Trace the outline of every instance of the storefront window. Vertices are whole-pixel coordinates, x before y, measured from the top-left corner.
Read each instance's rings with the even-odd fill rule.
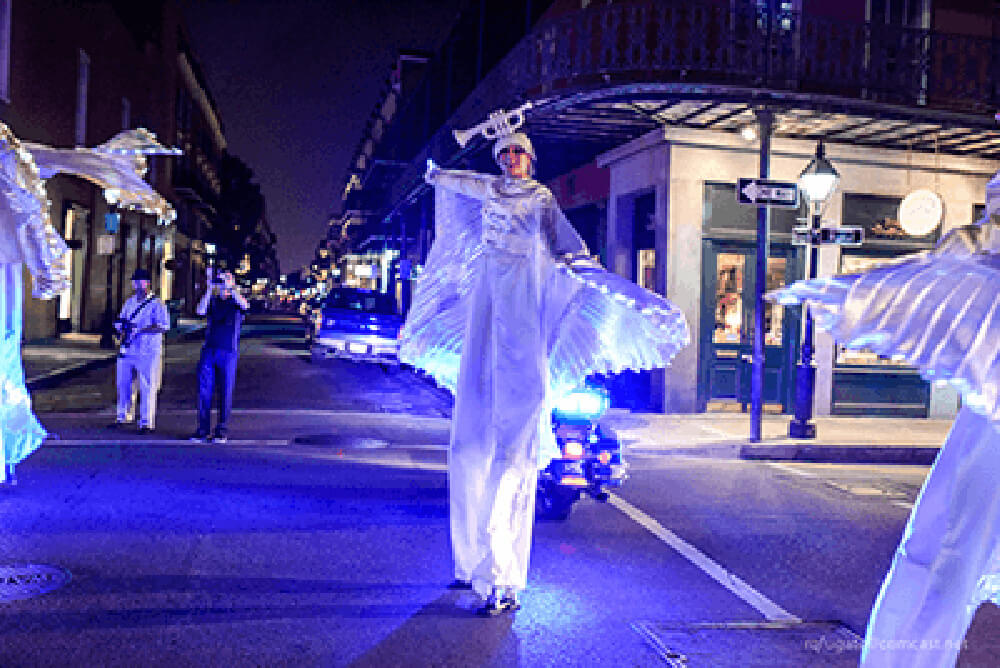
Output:
[[[730,253],[719,253],[717,257],[717,269],[715,323],[713,343],[740,343],[742,337],[743,305],[742,301],[744,278],[745,255]]]
[[[651,291],[655,291],[655,277],[656,255],[655,249],[640,249],[637,253],[637,274],[638,284],[642,287]]]
[[[782,346],[782,329],[784,310],[782,306],[765,300],[764,322],[765,326],[765,346]],[[765,293],[785,286],[786,259],[772,257],[768,259]]]
[[[752,297],[744,293],[744,278],[747,255],[735,253],[718,253],[717,260],[715,327],[713,334],[713,342],[727,344],[749,343],[752,337],[743,329],[752,319]],[[765,322],[765,346],[781,346],[782,342],[783,307],[770,302],[765,302],[764,318]],[[774,290],[785,285],[786,259],[773,257],[768,259],[767,274],[765,286],[766,291]]]
[[[867,350],[851,350],[838,345],[836,363],[837,365],[867,366],[906,367],[904,362],[881,356]],[[846,274],[861,273],[886,262],[888,258],[882,257],[862,256],[842,254],[840,273]]]

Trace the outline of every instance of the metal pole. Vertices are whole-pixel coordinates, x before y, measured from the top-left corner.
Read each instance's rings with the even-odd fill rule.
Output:
[[[793,438],[816,438],[816,426],[811,421],[816,370],[813,360],[813,319],[807,305],[803,304],[803,332],[799,362],[796,369],[796,385],[795,416],[789,424],[789,436]],[[810,243],[807,249],[808,265],[806,275],[810,280],[817,277],[819,247],[814,243]],[[813,241],[821,226],[821,214],[819,205],[811,204],[811,233],[810,240]]]
[[[751,395],[751,427],[750,442],[759,442],[762,438],[762,423],[765,356],[765,344],[764,297],[769,250],[770,206],[759,206],[757,217],[757,234],[756,261],[754,285],[754,324],[752,344]],[[769,158],[773,119],[773,112],[765,107],[756,110],[760,141],[760,162],[759,173],[761,180],[769,177]]]

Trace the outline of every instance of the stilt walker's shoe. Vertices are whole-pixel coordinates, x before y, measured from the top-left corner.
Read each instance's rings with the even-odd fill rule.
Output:
[[[485,605],[477,610],[478,615],[486,617],[492,617],[515,612],[521,607],[515,596],[510,594],[499,596],[495,590],[487,598]]]

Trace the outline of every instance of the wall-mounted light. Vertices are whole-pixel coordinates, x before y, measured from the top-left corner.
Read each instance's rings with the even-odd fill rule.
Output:
[[[748,142],[755,142],[758,138],[758,133],[756,124],[751,123],[741,127],[739,131],[741,137]]]

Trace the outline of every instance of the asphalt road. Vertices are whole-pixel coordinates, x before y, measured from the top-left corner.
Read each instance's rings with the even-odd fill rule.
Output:
[[[410,372],[337,362],[313,366],[293,334],[249,330],[238,374],[236,439],[221,447],[178,441],[192,419],[195,341],[169,347],[157,437],[142,438],[102,431],[112,396],[110,370],[91,372],[33,395],[43,423],[72,426],[78,438],[50,442],[19,468],[21,485],[0,494],[0,564],[48,564],[68,570],[70,583],[45,595],[0,603],[0,666],[70,665],[467,665],[750,666],[856,665],[858,640],[926,467],[786,464],[664,456],[631,458],[632,477],[610,503],[580,502],[567,522],[538,522],[524,607],[513,619],[482,620],[471,615],[475,597],[445,590],[450,577],[443,442],[450,402],[440,391]],[[978,612],[960,665],[1000,665],[1000,611],[988,604]]]

